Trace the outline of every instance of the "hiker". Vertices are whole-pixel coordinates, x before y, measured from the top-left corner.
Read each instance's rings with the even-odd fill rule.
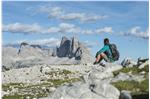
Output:
[[[104,40],[104,47],[97,52],[95,58],[96,56],[96,59],[94,63],[92,64],[96,65],[94,64],[99,64],[103,59],[107,62],[111,62],[110,63],[118,60],[119,58],[119,53],[117,49],[115,44],[111,44],[110,45],[109,40],[110,39],[106,38]]]

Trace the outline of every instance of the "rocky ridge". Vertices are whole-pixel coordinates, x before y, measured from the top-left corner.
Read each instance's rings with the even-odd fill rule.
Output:
[[[30,67],[36,65],[43,64],[85,64],[93,62],[94,59],[85,45],[80,42],[74,37],[70,40],[66,37],[62,37],[62,39],[59,47],[55,48],[44,49],[39,45],[31,45],[25,42],[23,42],[21,43],[19,48],[15,48],[10,46],[4,47],[3,46],[2,53],[2,59],[3,71],[8,70],[14,68],[19,68]]]
[[[28,97],[32,99],[39,99],[37,98],[46,99],[88,99],[120,99],[118,98],[121,97],[125,97],[127,96],[129,98],[120,98],[121,99],[131,99],[130,91],[125,91],[118,89],[115,84],[121,81],[126,81],[143,82],[143,81],[148,78],[145,78],[145,74],[147,75],[147,71],[143,71],[145,67],[145,65],[143,69],[139,69],[138,67],[132,67],[135,69],[139,70],[140,73],[134,74],[130,73],[132,72],[132,68],[128,67],[124,67],[120,65],[109,63],[105,63],[105,67],[98,65],[90,65],[92,64],[83,65],[38,65],[28,68],[12,69],[8,71],[2,72],[3,84],[3,92],[2,92],[4,97],[10,97],[14,95],[18,95],[18,96],[26,98]],[[129,71],[125,72],[122,70],[126,69],[131,71]],[[144,62],[140,65],[144,64],[149,65]]]

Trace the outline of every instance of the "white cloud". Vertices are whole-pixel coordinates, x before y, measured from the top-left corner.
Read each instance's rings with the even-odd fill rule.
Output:
[[[82,30],[82,32],[80,33],[85,34],[94,34],[93,30]]]
[[[59,27],[61,31],[59,32],[70,33],[80,33],[81,32],[80,28],[74,25],[75,24],[62,23],[58,25],[60,26]]]
[[[55,38],[50,38],[48,39],[42,39],[30,41],[29,43],[34,44],[44,45],[51,46],[58,46],[60,44],[60,40]]]
[[[24,40],[16,41],[13,43],[21,44],[22,42],[26,42],[30,44],[36,44],[34,45],[38,44],[36,45],[42,45],[51,46],[49,47],[54,46],[58,46],[60,44],[60,40],[55,38],[47,38],[49,39],[44,39],[30,40]]]
[[[41,34],[55,33],[68,32],[66,33],[73,32],[77,32],[76,29],[75,25],[66,23],[62,23],[57,26],[58,27],[53,27],[45,28],[41,26],[36,23],[30,24],[12,23],[14,24],[11,24],[3,25],[3,32],[19,33],[29,34],[32,33],[43,33]]]
[[[51,8],[48,12],[49,14],[49,18],[54,17],[58,17],[62,15],[63,14],[63,10],[59,7],[55,7]]]
[[[73,20],[78,19],[82,20],[85,16],[85,14],[83,13],[69,13],[64,15],[63,15],[59,17],[60,19],[65,20]]]
[[[95,33],[99,34],[104,33],[112,33],[113,31],[112,27],[105,27],[103,28],[97,29],[96,28]]]
[[[83,29],[74,25],[74,24],[65,23],[61,23],[57,26],[53,26],[49,27],[46,28],[36,23],[30,24],[12,23],[14,24],[11,24],[3,25],[3,32],[19,33],[29,34],[36,33],[46,34],[53,33],[71,33],[80,34],[78,33],[83,34],[98,34],[105,33],[109,33],[113,32],[112,27],[108,27],[100,28],[95,30],[89,29]]]
[[[91,14],[83,13],[71,12],[67,12],[61,8],[59,7],[54,7],[44,6],[40,6],[42,7],[38,7],[40,8],[35,11],[37,12],[48,13],[48,18],[51,18],[49,19],[54,18],[61,20],[65,20],[63,21],[70,20],[70,21],[73,20],[79,20],[80,22],[84,22],[93,21],[100,20],[104,19],[108,17],[107,15],[99,15]]]
[[[19,33],[19,32],[26,33],[34,33],[41,32],[42,34],[43,28],[41,26],[35,23],[33,24],[23,24],[19,23],[15,23],[13,24],[3,25],[3,31],[6,32]]]
[[[82,22],[91,21],[95,21],[101,19],[107,18],[107,16],[103,16],[93,15],[89,15],[85,13],[70,13],[63,15],[59,17],[59,19],[64,20],[78,20]]]
[[[66,29],[64,30],[69,29],[75,28],[75,25],[74,24],[62,23],[58,25],[60,26],[59,27],[62,29]]]
[[[61,20],[79,20],[81,22],[85,22],[94,21],[107,18],[107,16],[103,16],[93,15],[89,15],[85,13],[67,13],[63,15],[62,15],[56,18],[59,18]]]
[[[56,33],[60,32],[60,29],[57,27],[51,27],[49,28],[44,30],[44,33]]]
[[[82,42],[89,48],[91,48],[98,45],[98,43],[96,42],[94,42],[86,40],[87,41]]]
[[[149,35],[148,28],[146,31],[142,31],[141,28],[142,27],[136,26],[130,29],[130,30],[125,33],[121,33],[126,36],[131,36],[129,35],[133,36],[147,39],[148,37],[149,39]]]

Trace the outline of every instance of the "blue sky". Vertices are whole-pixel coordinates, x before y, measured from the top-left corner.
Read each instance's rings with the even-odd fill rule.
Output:
[[[114,2],[110,1],[108,2],[100,1],[88,2],[90,1],[82,2],[78,1],[74,2],[45,2],[37,2],[29,1],[31,2],[23,1],[25,2],[9,1],[3,1],[2,6],[3,4],[2,10],[2,14],[3,34],[2,32],[3,45],[8,44],[15,44],[24,41],[32,43],[43,44],[50,46],[58,46],[62,36],[73,37],[73,36],[77,37],[80,41],[84,42],[90,49],[93,57],[97,51],[103,46],[103,38],[109,38],[111,43],[115,43],[120,51],[121,60],[126,57],[130,57],[136,59],[139,57],[148,57],[148,37],[149,39],[148,32],[148,1],[130,1]]]

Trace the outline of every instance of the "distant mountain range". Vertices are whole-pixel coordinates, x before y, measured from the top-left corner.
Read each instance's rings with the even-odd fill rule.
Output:
[[[88,49],[84,44],[84,43],[79,42],[79,40],[77,38],[73,37],[70,39],[69,39],[66,37],[62,37],[62,39],[59,47],[49,47],[44,45],[40,45],[28,44],[27,42],[23,42],[20,44],[12,44],[4,45],[2,49],[2,61],[3,67],[11,69],[12,68],[16,68],[29,67],[34,65],[43,64],[84,64],[91,63],[94,61],[94,57],[93,57]]]
[[[20,44],[18,43],[14,43],[16,44],[6,44],[2,46],[5,47],[12,47],[20,49],[18,48],[20,48]],[[37,45],[39,46],[43,49],[45,49],[54,48],[46,45]],[[33,46],[34,46],[34,45],[33,44]]]

